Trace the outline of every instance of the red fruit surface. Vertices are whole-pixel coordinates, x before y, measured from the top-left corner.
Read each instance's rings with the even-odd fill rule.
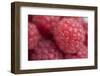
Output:
[[[35,24],[29,23],[28,24],[28,49],[33,49],[36,45],[37,47],[38,42],[41,37],[37,29]]]
[[[64,54],[64,58],[67,59],[72,59],[83,58],[87,58],[88,56],[88,51],[86,50],[88,50],[86,46],[83,44],[78,47],[79,51],[78,52],[73,54],[69,53]]]
[[[53,32],[54,38],[56,42],[56,43],[59,47],[64,53],[75,53],[79,51],[78,49],[77,51],[77,46],[78,48],[81,42],[82,44],[85,40],[85,32],[82,25],[75,20],[75,19],[71,17],[72,18],[69,17],[67,18],[63,18],[57,25],[54,29]]]
[[[83,28],[85,32],[85,39],[84,43],[87,47],[88,45],[88,23],[86,22],[89,22],[83,19],[85,18],[80,17],[76,17],[75,20],[81,24],[82,26],[83,24]]]
[[[88,56],[88,24],[84,19],[83,17],[78,17],[62,16],[48,16],[44,15],[46,16],[38,15],[29,15],[28,18],[28,55],[29,60],[46,60],[63,59],[74,59],[87,58]]]
[[[48,38],[51,36],[51,32],[49,32],[53,29],[51,28],[56,25],[56,24],[60,19],[60,17],[58,16],[45,16],[39,15],[41,16],[34,16],[32,20],[33,20],[33,21],[37,26],[39,30],[42,35]]]
[[[83,44],[84,45],[80,45],[79,51],[80,50],[77,54],[78,57],[81,58],[87,58],[88,56],[88,48]]]
[[[34,48],[34,52],[32,53],[31,54],[31,60],[45,60],[58,59],[62,59],[62,53],[60,52],[59,51],[53,43],[49,40],[41,40],[36,48]]]

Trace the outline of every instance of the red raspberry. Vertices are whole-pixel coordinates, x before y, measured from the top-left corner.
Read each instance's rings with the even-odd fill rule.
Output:
[[[74,18],[77,22],[81,24],[86,32],[87,32],[88,28],[88,24],[87,23],[86,18],[81,17],[77,17],[75,18]]]
[[[81,45],[78,47],[79,51],[77,53],[71,54],[68,53],[64,54],[64,58],[66,59],[70,59],[83,58],[87,58],[88,56],[88,51],[86,50],[88,50],[85,45],[81,44],[83,45]]]
[[[29,23],[28,24],[28,49],[32,49],[36,46],[38,42],[41,37],[37,29],[35,24]]]
[[[67,18],[63,18],[57,25],[54,29],[53,32],[54,38],[56,42],[56,43],[59,47],[64,53],[75,53],[79,51],[78,49],[77,51],[77,47],[79,47],[80,43],[83,43],[85,39],[85,33],[83,28],[81,24],[77,22],[74,18],[70,17],[72,18],[69,17]]]
[[[77,56],[80,58],[87,58],[88,56],[88,49],[85,45],[81,45],[79,49],[81,50],[77,53]]]
[[[41,40],[36,48],[34,48],[34,51],[31,55],[31,60],[48,60],[57,59],[61,59],[62,57],[62,55],[56,47],[51,41],[47,40]]]
[[[88,45],[88,24],[86,20],[88,18],[76,17],[75,21],[76,19],[78,23],[79,22],[82,26],[83,24],[83,28],[85,32],[85,42],[84,42],[87,47]]]
[[[60,17],[58,16],[45,16],[39,15],[41,16],[37,15],[39,16],[34,16],[33,19],[33,21],[37,26],[41,34],[46,37],[49,38],[52,36],[50,30],[51,32],[52,27],[56,25],[56,24],[60,19]]]

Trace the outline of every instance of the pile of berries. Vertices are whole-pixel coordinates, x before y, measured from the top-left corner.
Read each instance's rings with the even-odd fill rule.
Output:
[[[75,58],[73,59],[82,58],[87,58],[88,56],[88,25],[86,20],[85,22],[85,18],[81,17],[62,16],[55,16],[33,15],[29,15],[28,18],[28,59],[31,60],[46,60],[63,59],[71,59]]]

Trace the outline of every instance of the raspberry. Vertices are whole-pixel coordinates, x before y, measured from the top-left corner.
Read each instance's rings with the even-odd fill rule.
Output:
[[[83,24],[83,28],[85,32],[85,41],[84,42],[87,47],[88,45],[88,24],[85,17],[84,19],[81,17],[76,17],[75,21],[76,19],[78,23],[79,22],[82,26]]]
[[[41,16],[35,16],[33,17],[33,21],[37,26],[41,34],[47,38],[48,38],[52,37],[51,32],[50,32],[53,26],[57,25],[56,24],[60,19],[60,17],[58,16],[45,16],[39,15]]]
[[[45,60],[58,59],[62,59],[62,55],[53,43],[49,40],[41,40],[36,48],[34,48],[34,52],[32,53],[31,54],[31,60]]]
[[[78,52],[73,54],[69,53],[64,54],[64,58],[66,59],[70,59],[83,58],[87,58],[88,56],[88,51],[86,50],[88,50],[85,45],[81,44],[83,45],[81,45],[78,47],[79,51]]]
[[[77,56],[80,58],[87,58],[88,56],[88,49],[85,45],[81,45],[79,49],[81,50],[77,53]]]
[[[37,15],[38,16],[34,15],[29,15],[28,18],[28,23],[29,21],[28,28],[28,49],[29,47],[28,52],[29,60],[46,60],[63,59],[72,59],[83,58],[87,58],[88,56],[88,51],[87,47],[88,43],[88,26],[87,21],[86,23],[82,17],[72,17],[66,16],[68,17],[62,16],[45,16],[39,15],[41,16]]]
[[[29,23],[28,24],[28,49],[32,49],[36,46],[38,42],[41,37],[37,29],[35,24]]]
[[[85,40],[85,33],[83,28],[81,24],[77,22],[74,18],[70,17],[66,18],[63,18],[57,25],[53,30],[53,35],[57,45],[58,45],[61,50],[65,53],[75,53],[79,51],[78,49],[77,51],[77,46],[78,48],[81,42],[82,44]]]

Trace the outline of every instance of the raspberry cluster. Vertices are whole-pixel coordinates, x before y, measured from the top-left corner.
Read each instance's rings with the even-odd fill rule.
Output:
[[[45,60],[62,59],[72,59],[83,58],[87,58],[88,56],[88,25],[86,20],[85,22],[85,18],[81,17],[62,16],[55,16],[33,15],[29,15],[28,18],[28,59],[31,60]]]

